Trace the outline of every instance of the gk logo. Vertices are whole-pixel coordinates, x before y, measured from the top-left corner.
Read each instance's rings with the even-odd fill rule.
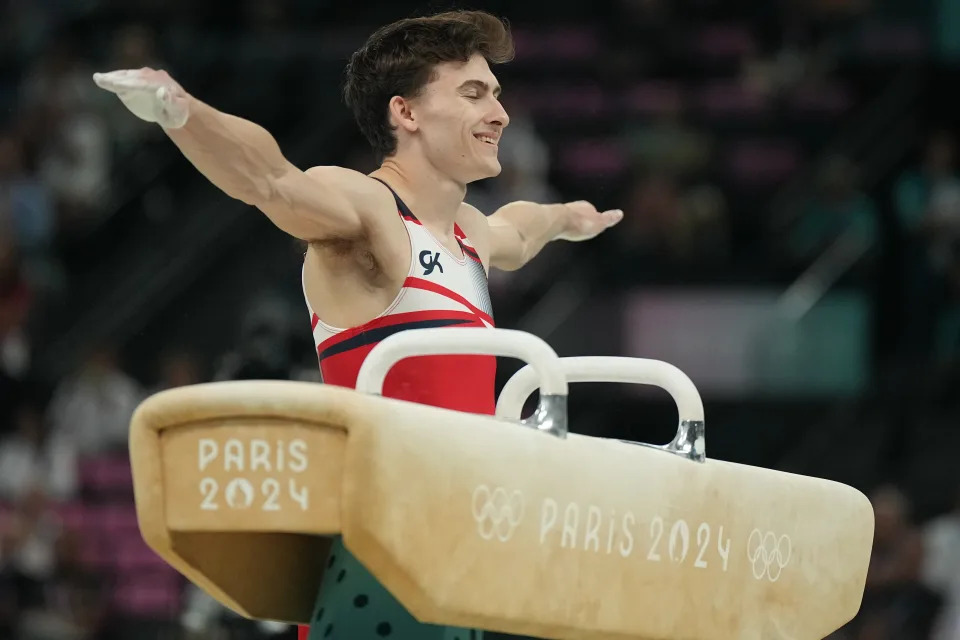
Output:
[[[440,256],[439,252],[432,253],[428,250],[424,250],[419,255],[419,261],[424,270],[424,275],[430,275],[436,267],[443,274],[443,268],[439,261]]]

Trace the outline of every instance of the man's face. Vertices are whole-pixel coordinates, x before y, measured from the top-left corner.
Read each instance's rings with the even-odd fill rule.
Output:
[[[434,75],[420,96],[410,102],[417,121],[421,147],[432,163],[459,182],[466,183],[498,175],[502,169],[497,157],[499,140],[510,119],[499,101],[500,88],[486,60],[481,55],[475,55],[466,63],[444,63],[437,66]]]

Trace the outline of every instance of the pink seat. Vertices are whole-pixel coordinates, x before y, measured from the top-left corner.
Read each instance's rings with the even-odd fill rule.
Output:
[[[663,81],[650,81],[636,84],[624,94],[623,99],[624,107],[629,111],[643,115],[652,115],[675,112],[683,109],[684,97],[682,89],[678,83]]]
[[[584,60],[591,59],[598,55],[600,50],[599,40],[596,32],[589,28],[561,27],[546,34],[545,42],[553,57],[560,58],[564,60]]]
[[[119,503],[117,504],[109,504],[97,507],[95,511],[96,523],[96,528],[100,536],[109,539],[114,539],[134,537],[139,538],[139,526],[134,504]]]
[[[706,26],[694,35],[694,50],[709,58],[739,58],[751,54],[756,48],[755,40],[746,26],[734,24],[717,24]]]
[[[508,112],[516,110],[526,113],[534,111],[538,102],[536,91],[522,85],[515,86],[517,87],[512,87],[506,100],[507,108]]]
[[[79,551],[79,559],[82,564],[88,567],[99,570],[109,569],[112,563],[112,556],[113,550],[109,540],[104,539],[94,534],[86,534],[80,536]]]
[[[101,471],[102,474],[101,479],[105,488],[116,489],[128,489],[132,491],[133,482],[132,479],[132,469],[128,458],[124,457],[114,458],[104,461],[104,465]]]
[[[593,85],[569,86],[562,85],[542,87],[526,94],[527,104],[533,114],[554,119],[578,119],[586,117],[593,118],[604,114],[611,108],[611,99],[599,86]]]
[[[705,84],[698,92],[699,106],[711,117],[746,116],[754,117],[759,116],[768,111],[769,105],[766,97],[761,93],[747,88],[743,83],[735,81],[716,81]]]
[[[789,106],[795,112],[814,116],[833,117],[848,111],[853,106],[853,97],[848,87],[838,83],[826,83],[821,85],[803,86],[797,88],[789,99]]]
[[[581,140],[567,144],[561,152],[559,160],[560,167],[565,171],[574,174],[591,176],[606,175],[612,178],[620,174],[627,167],[627,158],[625,153],[615,142],[602,140]]]
[[[520,63],[533,60],[560,60],[567,61],[592,59],[598,54],[600,47],[596,32],[588,28],[564,27],[545,30],[514,29],[513,34],[517,60]]]
[[[94,493],[99,491],[101,484],[102,468],[103,462],[101,458],[82,458],[78,465],[78,474],[81,490],[90,493]]]
[[[113,592],[113,604],[119,612],[132,617],[157,618],[172,618],[178,615],[181,608],[182,589],[179,580],[174,576],[165,576],[146,575],[135,578],[118,580]]]
[[[134,576],[147,572],[160,575],[169,574],[176,574],[175,570],[166,563],[162,558],[149,548],[139,535],[131,535],[113,540],[111,544],[113,556],[113,564],[119,576]]]
[[[927,41],[922,29],[914,25],[898,23],[890,24],[872,23],[864,26],[860,36],[860,48],[862,53],[868,56],[887,57],[916,57],[925,53],[927,46]]]
[[[756,187],[773,185],[785,181],[796,171],[800,161],[800,156],[793,144],[786,141],[749,141],[735,144],[728,152],[728,165],[734,178],[743,185]]]
[[[0,502],[0,533],[6,531],[13,523],[14,511],[13,506],[5,502]]]
[[[84,530],[88,523],[95,521],[95,517],[91,513],[91,509],[88,505],[81,502],[67,502],[56,505],[54,509],[62,524],[65,529],[79,532]]]
[[[125,456],[110,455],[82,459],[79,464],[79,476],[82,489],[95,494],[106,492],[121,492],[132,491],[132,474],[129,461]]]

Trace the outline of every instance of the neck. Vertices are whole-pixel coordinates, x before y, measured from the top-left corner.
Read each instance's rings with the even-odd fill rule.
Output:
[[[402,155],[398,153],[384,161],[380,168],[370,174],[387,182],[411,209],[420,221],[436,232],[446,235],[452,233],[457,213],[466,193],[466,185],[457,182],[438,170],[421,156]]]

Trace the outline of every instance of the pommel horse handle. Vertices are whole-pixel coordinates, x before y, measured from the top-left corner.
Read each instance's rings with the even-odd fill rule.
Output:
[[[395,334],[380,342],[366,357],[358,374],[356,389],[361,392],[380,395],[388,371],[400,360],[411,356],[456,354],[489,355],[517,358],[528,363],[524,370],[528,371],[534,388],[542,388],[540,404],[529,420],[521,422],[518,410],[516,420],[526,425],[562,438],[567,436],[567,406],[568,384],[561,367],[561,360],[553,349],[543,340],[526,332],[504,329],[470,327],[466,328],[436,328],[411,330]]]
[[[559,367],[568,382],[614,382],[651,385],[662,388],[670,394],[677,405],[679,414],[679,425],[676,437],[669,445],[655,447],[700,462],[705,459],[705,439],[704,410],[701,398],[695,386],[688,376],[675,366],[661,361],[649,359],[621,357],[590,356],[561,358]],[[514,420],[519,420],[525,401],[538,387],[537,373],[528,366],[517,372],[505,385],[499,397],[496,413],[498,417]]]

